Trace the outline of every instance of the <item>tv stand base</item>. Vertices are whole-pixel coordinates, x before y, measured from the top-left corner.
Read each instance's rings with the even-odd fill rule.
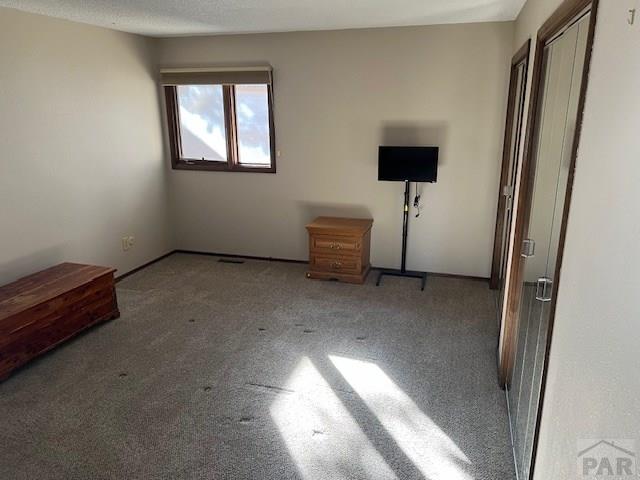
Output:
[[[405,277],[414,278],[421,278],[421,290],[423,291],[425,287],[426,282],[427,274],[426,272],[392,269],[380,269],[376,283],[376,287],[380,285],[382,277],[386,275],[389,276]]]

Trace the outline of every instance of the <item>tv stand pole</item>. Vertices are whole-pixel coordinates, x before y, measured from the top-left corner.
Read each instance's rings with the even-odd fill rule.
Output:
[[[406,273],[406,250],[407,246],[408,226],[409,203],[410,199],[410,181],[405,180],[404,206],[403,213],[403,222],[402,245],[401,269],[401,273]]]
[[[421,290],[424,290],[426,282],[426,272],[412,271],[406,269],[406,251],[407,247],[408,225],[409,210],[410,184],[409,180],[405,180],[404,206],[403,217],[402,246],[401,269],[380,269],[376,284],[376,287],[380,285],[383,275],[416,278],[421,278]]]

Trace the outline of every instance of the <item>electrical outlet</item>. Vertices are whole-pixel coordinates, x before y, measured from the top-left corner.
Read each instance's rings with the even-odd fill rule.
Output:
[[[121,238],[122,249],[123,251],[127,251],[132,248],[135,244],[135,237],[133,236],[125,236]]]

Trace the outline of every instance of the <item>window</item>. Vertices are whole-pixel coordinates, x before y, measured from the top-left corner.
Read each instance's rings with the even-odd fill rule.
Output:
[[[165,91],[172,162],[173,169],[264,172],[275,173],[275,153],[273,126],[271,72],[263,69],[232,72],[227,69],[219,70],[163,70],[161,76]]]

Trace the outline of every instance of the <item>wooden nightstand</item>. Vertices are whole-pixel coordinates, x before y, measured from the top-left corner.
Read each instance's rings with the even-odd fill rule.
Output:
[[[370,269],[369,257],[370,253],[370,239],[373,220],[332,217],[319,217],[306,226],[309,233],[309,270],[307,274],[307,278],[326,279],[333,279],[351,283],[363,284]]]

